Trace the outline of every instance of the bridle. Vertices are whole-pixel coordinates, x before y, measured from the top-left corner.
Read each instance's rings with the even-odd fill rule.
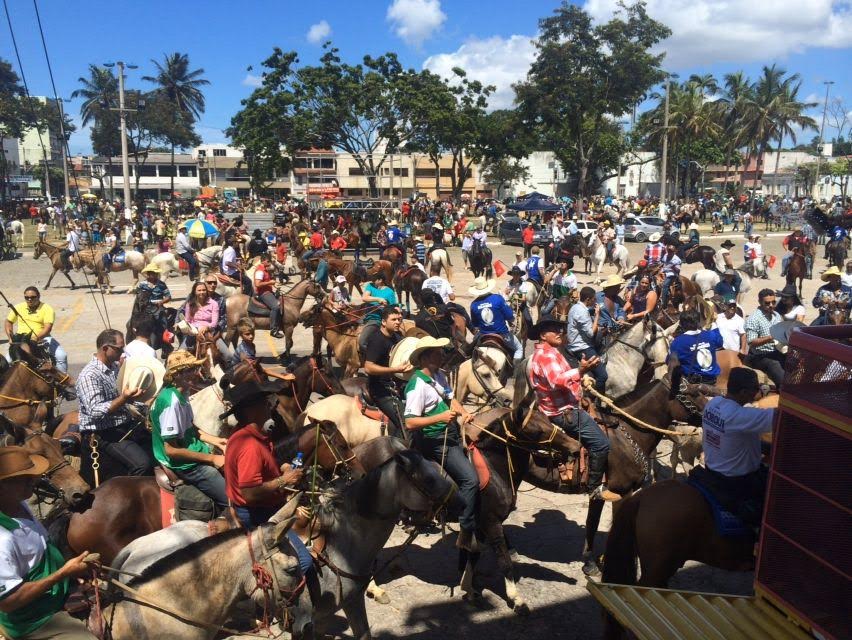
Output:
[[[620,344],[640,354],[643,358],[643,360],[647,358],[646,349],[653,346],[660,340],[664,340],[668,342],[664,333],[658,327],[654,327],[653,333],[655,337],[651,340],[643,339],[642,343],[638,346],[629,343],[621,339],[621,333],[617,334],[612,340],[611,344]],[[662,361],[651,361],[650,364],[654,368],[667,365],[666,359]]]
[[[66,498],[64,490],[54,484],[51,480],[54,475],[63,468],[70,467],[70,463],[61,455],[62,460],[51,466],[41,474],[40,480],[36,487],[35,493],[39,498],[48,497],[63,501],[68,506],[73,506]],[[7,432],[3,438],[3,446],[16,445],[20,446],[37,437],[44,437],[53,440],[43,429],[30,429],[25,426],[14,423],[1,413],[0,418],[8,424],[25,431],[26,435],[20,440],[16,439],[13,434]]]
[[[25,398],[0,394],[0,400],[10,400],[12,404],[0,406],[0,410],[6,410],[15,408],[26,405],[31,409],[43,404],[48,407],[57,404],[58,392],[60,388],[64,388],[70,379],[69,375],[58,371],[57,379],[43,375],[34,369],[21,359],[12,364],[23,368],[29,374],[36,377],[47,385],[53,392],[53,398],[41,399]]]

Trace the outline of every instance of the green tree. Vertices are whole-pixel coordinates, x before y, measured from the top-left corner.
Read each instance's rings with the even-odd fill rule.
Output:
[[[20,80],[9,62],[0,58],[0,138],[20,139],[26,130],[34,124],[31,111],[26,108],[24,87],[20,84]],[[0,199],[5,203],[7,196],[7,184],[10,171],[5,155],[4,145],[0,145]]]
[[[90,136],[94,153],[107,157],[110,192],[110,199],[115,200],[113,179],[115,172],[111,158],[119,155],[121,147],[119,115],[113,108],[118,106],[118,80],[112,70],[89,64],[89,77],[79,77],[78,82],[83,86],[73,92],[71,98],[83,98],[80,111],[83,126],[91,125]]]
[[[494,160],[487,160],[482,166],[482,174],[483,182],[496,188],[497,199],[502,199],[504,189],[513,182],[526,181],[530,179],[530,173],[528,167],[524,165],[520,159],[505,157]]]
[[[170,198],[174,200],[175,149],[200,144],[200,140],[194,130],[194,125],[205,110],[205,99],[201,87],[209,85],[209,81],[203,78],[204,69],[190,70],[189,55],[177,52],[164,55],[162,63],[152,60],[157,72],[155,76],[143,76],[143,80],[158,85],[153,93],[159,99],[172,106],[170,123],[164,120],[162,134],[169,143],[171,156],[170,161],[171,169],[170,173],[171,179]]]
[[[537,131],[546,147],[554,152],[564,169],[574,172],[578,180],[578,190],[582,196],[589,194],[595,181],[592,171],[611,171],[619,161],[612,153],[612,118],[631,111],[650,88],[664,77],[660,66],[664,55],[652,53],[652,48],[672,33],[667,27],[648,16],[643,2],[622,6],[610,22],[594,25],[588,12],[564,0],[553,16],[539,20],[540,36],[536,43],[538,52],[525,81],[515,85],[517,103],[526,125]]]
[[[722,189],[723,193],[727,191],[728,182],[731,163],[734,158],[735,150],[741,146],[744,132],[743,119],[746,104],[751,97],[754,87],[742,71],[724,75],[724,87],[721,98],[718,102],[719,114],[725,140],[725,168],[724,181]]]

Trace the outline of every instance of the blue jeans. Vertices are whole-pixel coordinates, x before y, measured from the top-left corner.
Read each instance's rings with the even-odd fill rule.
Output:
[[[48,352],[55,361],[57,370],[67,374],[68,364],[68,358],[66,353],[56,339],[51,336],[48,336],[41,341]]]
[[[667,305],[670,292],[671,285],[677,280],[677,276],[667,275],[662,285],[661,290],[661,294],[660,301],[662,310],[666,310],[665,309]]]
[[[198,273],[198,263],[195,257],[194,253],[188,252],[179,254],[181,258],[183,258],[187,262],[189,270],[189,276],[191,280],[197,279]]]
[[[447,443],[446,452],[443,456],[444,470],[458,485],[458,494],[464,505],[462,512],[459,517],[459,524],[464,529],[473,531],[476,527],[476,520],[477,502],[479,495],[479,480],[476,472],[458,441],[450,436]],[[440,464],[442,460],[442,454],[444,450],[444,437],[424,437],[417,437],[417,447],[425,457]]]
[[[589,414],[580,408],[574,408],[562,414],[550,417],[551,423],[559,427],[568,435],[577,440],[592,454],[607,454],[611,444],[601,428]]]
[[[602,362],[589,372],[595,380],[595,389],[601,393],[605,392],[608,375],[605,364]],[[569,353],[579,361],[581,357],[588,359],[598,355],[595,349],[591,347],[590,347],[577,351],[570,351]]]
[[[248,529],[253,529],[259,526],[267,523],[269,519],[279,510],[274,507],[255,507],[235,506],[235,512],[242,525]],[[290,531],[287,536],[297,556],[300,568],[303,574],[306,574],[313,569],[313,559],[305,545],[301,540],[294,532]]]
[[[506,334],[499,334],[504,341],[514,349],[513,360],[519,360],[524,358],[524,351],[523,346],[517,336],[511,332]]]
[[[228,507],[229,502],[226,494],[224,477],[216,468],[208,464],[197,464],[194,468],[187,470],[174,471],[178,476],[187,483],[192,485],[215,502],[217,508],[224,509]]]

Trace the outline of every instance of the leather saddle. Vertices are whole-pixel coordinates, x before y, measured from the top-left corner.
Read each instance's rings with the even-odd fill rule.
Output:
[[[269,317],[270,313],[270,309],[265,305],[261,299],[253,296],[249,299],[248,310],[249,314],[253,316],[265,317]]]
[[[355,265],[364,267],[368,269],[374,266],[375,259],[371,258],[361,259],[360,258],[355,261]]]
[[[172,470],[162,465],[157,465],[154,469],[154,475],[156,483],[160,488],[168,493],[173,494],[178,487],[184,484],[184,481],[177,476]]]
[[[384,436],[389,419],[374,402],[370,396],[368,391],[364,389],[355,398],[358,409],[362,415],[370,419],[378,421],[382,423],[382,431]]]
[[[226,275],[221,273],[216,273],[215,276],[219,283],[223,285],[240,288],[242,286],[241,282]]]

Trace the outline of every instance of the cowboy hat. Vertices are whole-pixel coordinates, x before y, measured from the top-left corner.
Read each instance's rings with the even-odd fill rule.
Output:
[[[150,263],[144,267],[141,271],[141,273],[154,273],[158,274],[162,273],[160,269],[156,264]]]
[[[473,286],[468,289],[469,293],[476,298],[492,293],[495,289],[496,283],[496,279],[486,279],[485,276],[480,276],[475,278]]]
[[[770,336],[777,342],[783,345],[787,345],[791,334],[796,328],[807,326],[803,323],[795,320],[786,320],[771,326],[770,329]]]
[[[335,279],[335,283],[339,283],[338,284],[342,283],[346,283],[346,277],[342,275],[338,275]]]
[[[116,380],[116,387],[120,391],[127,387],[144,389],[143,394],[134,400],[140,402],[145,402],[155,397],[162,387],[165,374],[165,369],[161,362],[155,358],[148,356],[130,356],[123,361]]]
[[[761,234],[757,233],[752,233],[747,237],[752,238],[758,238],[762,237]]]
[[[737,245],[730,240],[731,239],[726,239],[721,245],[722,248],[727,248],[729,249]]]
[[[799,298],[797,290],[795,284],[787,284],[780,290],[776,291],[776,295],[780,297],[792,297]]]
[[[828,281],[830,276],[837,276],[839,277],[843,275],[837,266],[832,266],[825,271],[821,276],[821,280]]]
[[[662,236],[660,232],[656,232],[652,234],[651,234],[648,239],[649,242],[654,243],[658,242],[661,240]]]
[[[437,229],[443,231],[444,229],[444,228],[441,224],[437,223],[433,223],[432,226],[433,229]]]
[[[206,360],[197,358],[187,350],[183,349],[179,349],[169,355],[166,364],[165,378],[171,380],[175,374],[185,370],[200,367]]]
[[[394,368],[399,367],[406,363],[411,361],[411,354],[418,344],[419,338],[409,336],[401,339],[391,350],[389,356],[389,367]],[[399,378],[407,380],[411,375],[413,371],[403,373],[394,374]]]
[[[524,275],[525,273],[526,272],[517,265],[515,265],[508,271],[508,275],[512,276],[513,275]]]
[[[533,340],[537,340],[540,339],[542,333],[555,328],[561,331],[566,329],[567,325],[565,321],[561,321],[550,315],[543,315],[536,324],[531,327],[528,331],[528,337]]]
[[[0,449],[0,481],[14,477],[25,476],[40,476],[49,468],[49,461],[43,456],[31,454],[23,447],[15,446],[5,446]]]
[[[239,407],[271,394],[277,393],[284,386],[284,381],[280,381],[260,384],[253,382],[245,382],[238,385],[227,388],[223,394],[223,398],[230,406],[224,413],[220,414],[219,419],[223,420],[232,414]]]
[[[413,350],[411,352],[409,356],[409,361],[415,366],[419,366],[419,357],[426,351],[432,349],[442,349],[450,344],[450,340],[447,338],[435,338],[431,336],[425,336],[418,339]]]
[[[606,289],[612,287],[620,287],[626,284],[625,280],[620,276],[616,274],[612,274],[602,283],[601,288]]]

